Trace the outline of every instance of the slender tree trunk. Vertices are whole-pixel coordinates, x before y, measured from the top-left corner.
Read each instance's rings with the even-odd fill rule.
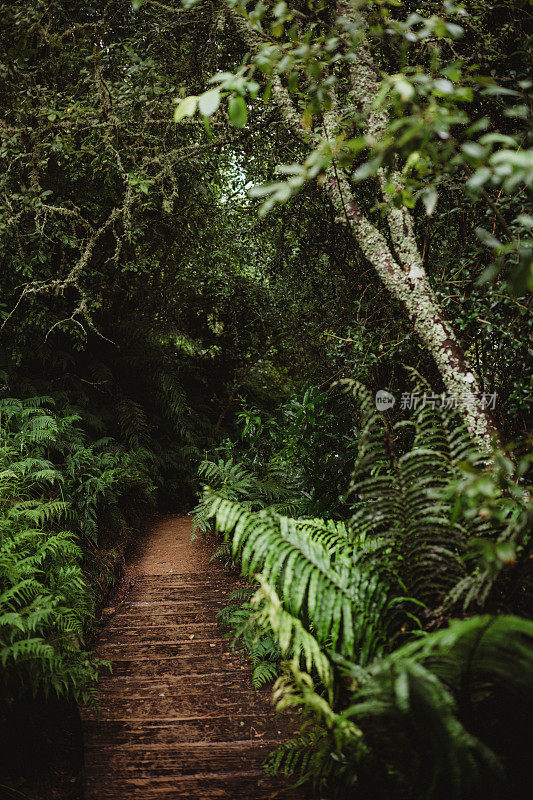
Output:
[[[489,414],[481,401],[481,392],[479,382],[463,354],[460,344],[436,299],[421,263],[418,251],[409,269],[404,269],[394,257],[384,236],[370,223],[353,198],[353,193],[346,177],[332,165],[326,177],[325,188],[338,214],[338,219],[343,216],[353,232],[364,254],[392,295],[402,303],[416,332],[435,361],[447,390],[457,401],[459,409],[472,435],[485,447],[489,445],[492,437],[496,432]]]

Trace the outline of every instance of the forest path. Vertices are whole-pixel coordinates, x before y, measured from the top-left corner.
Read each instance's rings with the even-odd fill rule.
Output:
[[[216,613],[240,582],[209,559],[214,547],[201,538],[191,542],[191,517],[171,517],[155,523],[129,567],[125,593],[116,606],[108,609],[97,647],[99,657],[112,661],[112,673],[103,670],[99,683],[100,718],[86,711],[83,715],[86,775],[84,800],[163,800],[224,798],[258,800],[278,797],[290,800],[303,795],[291,790],[282,792],[282,783],[266,777],[261,766],[268,752],[295,732],[288,722],[276,715],[269,702],[269,690],[256,692],[251,684],[251,669],[231,648],[216,626]]]

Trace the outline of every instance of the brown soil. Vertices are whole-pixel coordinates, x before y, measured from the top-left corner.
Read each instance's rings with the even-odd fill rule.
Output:
[[[295,800],[304,794],[264,775],[262,764],[270,750],[295,733],[295,723],[276,715],[269,702],[269,691],[254,691],[251,681],[251,670],[218,630],[215,616],[239,581],[209,560],[215,546],[201,538],[191,542],[191,520],[187,517],[170,517],[155,524],[132,559],[112,606],[105,609],[103,626],[97,648],[99,656],[112,661],[112,673],[103,673],[99,685],[100,717],[86,711],[82,714],[85,744],[85,800],[179,800],[207,800],[214,798],[259,800],[280,797]]]

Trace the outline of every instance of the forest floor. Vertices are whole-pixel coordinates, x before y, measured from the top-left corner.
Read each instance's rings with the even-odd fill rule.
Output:
[[[191,518],[175,516],[159,520],[141,540],[111,606],[104,610],[104,620],[96,652],[112,663],[112,672],[102,671],[98,689],[100,715],[84,711],[85,800],[125,800],[131,798],[146,800],[207,800],[214,798],[259,800],[263,798],[299,798],[304,795],[265,775],[261,765],[271,749],[295,733],[296,722],[277,716],[269,703],[269,690],[253,690],[250,667],[219,630],[215,615],[241,581],[210,560],[215,544],[201,537],[191,542]]]

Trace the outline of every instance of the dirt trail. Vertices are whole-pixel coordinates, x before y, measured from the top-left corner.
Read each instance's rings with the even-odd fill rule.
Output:
[[[202,539],[190,542],[191,518],[174,516],[156,523],[130,565],[126,586],[115,607],[107,609],[107,622],[103,625],[97,649],[99,656],[113,662],[113,673],[103,672],[99,684],[100,718],[86,713],[83,718],[86,773],[85,800],[179,800],[209,800],[213,798],[259,800],[278,797],[294,800],[304,795],[291,790],[281,792],[282,784],[265,776],[260,766],[269,751],[295,731],[286,720],[276,716],[269,703],[269,691],[254,692],[251,682],[251,671],[222,636],[216,624],[216,613],[238,582],[209,559],[213,548]]]

